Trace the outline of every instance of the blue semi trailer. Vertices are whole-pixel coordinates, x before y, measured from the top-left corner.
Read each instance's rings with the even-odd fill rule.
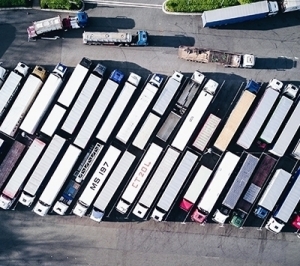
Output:
[[[279,11],[278,3],[275,1],[261,1],[254,3],[248,4],[229,7],[218,9],[206,11],[203,12],[202,17],[203,27],[218,27],[224,25],[238,23],[246,21],[254,20],[276,15]]]

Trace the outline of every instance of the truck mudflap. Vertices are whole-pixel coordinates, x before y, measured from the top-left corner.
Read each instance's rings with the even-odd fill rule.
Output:
[[[104,215],[104,213],[96,208],[93,208],[91,213],[90,218],[91,219],[97,222],[100,222],[102,219]]]

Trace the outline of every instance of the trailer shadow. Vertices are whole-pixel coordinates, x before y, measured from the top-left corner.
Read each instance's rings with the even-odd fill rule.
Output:
[[[218,27],[216,28],[218,29],[235,30],[257,30],[255,31],[264,30],[272,30],[282,28],[297,26],[300,24],[300,12],[294,12],[283,14],[278,14],[273,17],[269,17],[257,20],[244,22],[235,24],[226,25]]]
[[[92,31],[111,32],[118,32],[119,30],[126,29],[133,29],[135,26],[135,21],[131,18],[130,18],[123,16],[119,16],[115,17],[89,17],[89,22],[87,28],[88,31]]]
[[[150,46],[159,47],[172,47],[177,48],[181,45],[190,46],[194,46],[195,44],[195,39],[192,37],[181,35],[167,36],[153,35],[152,36],[150,32],[149,39],[149,44]]]
[[[297,61],[294,61],[293,59],[285,57],[280,57],[276,58],[256,58],[256,60],[254,68],[257,69],[272,69],[280,71],[285,71],[283,70],[295,68],[297,67]]]

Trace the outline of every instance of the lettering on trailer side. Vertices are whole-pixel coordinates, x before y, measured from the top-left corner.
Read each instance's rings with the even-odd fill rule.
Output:
[[[139,177],[143,177],[148,171],[150,166],[152,165],[151,162],[147,162],[149,163],[144,163],[142,167],[141,168],[141,169],[137,174],[134,179],[134,182],[132,184],[133,187],[137,188],[139,185],[141,181],[139,178]]]
[[[88,152],[86,156],[84,158],[77,170],[74,172],[73,176],[82,180],[83,180],[92,166],[101,151],[103,146],[100,144],[98,142],[91,152]],[[90,157],[87,157],[88,156]]]
[[[107,170],[107,169],[109,166],[107,162],[105,161],[103,164],[102,168],[101,166],[98,173],[101,175],[104,175]],[[102,178],[96,177],[95,177],[93,182],[90,188],[93,190],[95,190],[96,189],[98,184],[100,183],[101,179]]]

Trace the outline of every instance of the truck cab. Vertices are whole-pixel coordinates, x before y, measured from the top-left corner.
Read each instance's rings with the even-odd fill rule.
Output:
[[[88,206],[82,205],[84,204],[80,201],[79,200],[76,204],[74,210],[73,208],[73,213],[76,215],[80,217],[83,217],[85,214],[88,208]]]
[[[48,212],[51,206],[50,206],[47,204],[41,201],[38,201],[36,205],[33,210],[35,213],[41,216],[45,216]]]
[[[212,218],[212,220],[218,223],[223,225],[228,217],[229,217],[229,214],[230,210],[226,208],[222,207],[219,209],[221,210],[217,209]]]
[[[166,213],[159,210],[156,208],[155,208],[151,216],[152,219],[156,221],[162,221],[165,214]]]
[[[77,20],[78,25],[83,28],[87,25],[88,21],[88,17],[87,13],[83,11],[79,11],[77,14],[76,18]]]
[[[92,210],[90,217],[93,220],[97,222],[100,222],[102,219],[104,215],[104,214],[105,213],[100,210],[94,207]]]
[[[240,211],[236,211],[232,213],[234,214],[233,215],[230,221],[230,224],[238,228],[241,228],[243,224],[246,217],[246,214]]]
[[[110,78],[110,79],[118,84],[120,84],[122,81],[124,77],[124,75],[121,71],[117,70],[115,70],[111,73]]]
[[[30,207],[33,202],[34,202],[35,196],[33,196],[29,194],[24,191],[21,194],[19,201],[19,202],[28,207]]]
[[[253,68],[255,64],[255,56],[252,54],[244,54],[242,57],[242,62],[241,64],[243,68]]]
[[[118,212],[123,213],[121,214],[125,214],[130,206],[130,204],[125,201],[122,199],[121,199],[118,204],[116,208]]]
[[[0,197],[0,208],[5,209],[9,209],[13,203],[13,200],[6,196],[7,195],[2,194]]]
[[[137,32],[135,36],[134,34],[133,37],[132,43],[137,46],[147,46],[148,44],[148,33],[145,31],[141,30]]]
[[[206,220],[208,215],[209,214],[203,213],[197,209],[196,209],[192,215],[191,217],[192,221],[199,222],[197,223],[203,224]]]
[[[219,84],[215,81],[211,79],[209,79],[207,83],[205,85],[203,89],[203,91],[204,91],[212,95],[214,95],[216,91]]]
[[[28,73],[29,69],[29,67],[25,64],[23,62],[19,62],[14,70],[14,72],[18,73],[19,74],[24,77],[26,77]]]
[[[273,232],[274,233],[278,234],[279,233],[280,233],[285,224],[278,221],[273,217],[271,217],[265,226],[266,229]]]
[[[131,72],[127,80],[127,82],[128,82],[136,87],[138,87],[138,86],[140,82],[141,78],[140,76],[136,74]]]
[[[279,92],[280,92],[283,86],[283,83],[280,81],[276,79],[271,79],[268,84],[267,87],[267,88],[271,88]]]
[[[279,9],[278,2],[276,1],[268,1],[269,11],[268,16],[272,16],[276,15],[279,11]]]
[[[195,71],[192,76],[191,79],[195,82],[201,85],[204,81],[205,80],[205,76],[200,72],[199,71]]]
[[[163,77],[162,76],[158,74],[154,74],[151,78],[149,82],[150,84],[158,88],[160,88],[160,85],[161,87],[163,81]]]
[[[287,97],[291,99],[295,99],[297,95],[299,88],[296,86],[292,84],[289,84],[285,86],[283,90],[283,94],[287,96]]]
[[[53,73],[57,74],[59,77],[63,78],[65,75],[67,71],[67,67],[64,65],[60,63],[58,63],[53,71]]]
[[[264,208],[260,206],[259,206],[255,209],[254,214],[254,215],[261,219],[265,219],[269,213],[269,211]]]

